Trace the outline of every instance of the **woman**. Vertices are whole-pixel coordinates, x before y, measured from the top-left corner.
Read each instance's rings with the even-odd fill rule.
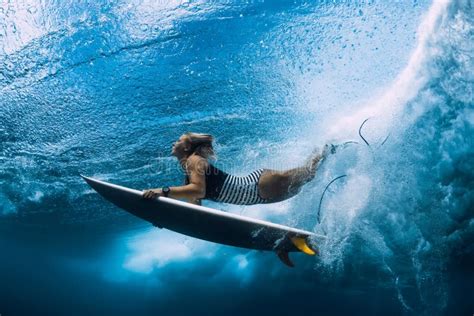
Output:
[[[181,136],[174,144],[172,148],[172,153],[179,161],[186,174],[185,185],[145,190],[142,197],[151,199],[162,196],[178,199],[186,199],[189,203],[200,204],[201,199],[209,199],[217,202],[246,205],[278,202],[290,198],[299,192],[302,186],[314,178],[318,165],[330,151],[327,145],[322,153],[314,155],[305,166],[284,171],[279,171],[267,169],[258,169],[246,176],[239,177],[228,174],[218,169],[208,162],[208,158],[214,156],[212,143],[214,138],[209,134],[189,133]]]

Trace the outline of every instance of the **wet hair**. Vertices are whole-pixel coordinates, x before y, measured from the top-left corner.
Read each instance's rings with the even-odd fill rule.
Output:
[[[189,142],[191,146],[190,153],[195,153],[200,156],[206,159],[211,158],[215,158],[215,155],[212,143],[214,139],[212,135],[208,134],[188,132],[183,135],[187,136]]]

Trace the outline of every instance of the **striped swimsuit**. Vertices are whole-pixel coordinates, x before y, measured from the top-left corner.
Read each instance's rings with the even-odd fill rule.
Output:
[[[270,203],[265,199],[261,198],[258,189],[258,181],[264,169],[260,169],[256,170],[246,176],[234,176],[224,172],[210,164],[209,164],[205,174],[206,182],[206,194],[204,198],[218,202],[242,205],[248,205],[266,203]],[[186,176],[186,183],[189,183],[189,178]]]

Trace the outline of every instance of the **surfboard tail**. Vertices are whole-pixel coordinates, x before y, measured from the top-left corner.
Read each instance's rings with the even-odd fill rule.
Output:
[[[294,236],[296,237],[291,237],[290,239],[294,246],[302,252],[308,255],[316,255],[317,253],[317,251],[315,249],[311,248],[307,241],[307,237],[298,237]]]
[[[300,251],[308,255],[315,255],[317,254],[317,250],[313,249],[309,244],[307,238],[309,237],[305,237],[293,236],[294,237],[289,237],[290,240],[293,245]],[[289,267],[293,267],[295,266],[293,262],[291,260],[289,256],[289,252],[285,250],[278,250],[277,253],[278,258],[286,265]]]

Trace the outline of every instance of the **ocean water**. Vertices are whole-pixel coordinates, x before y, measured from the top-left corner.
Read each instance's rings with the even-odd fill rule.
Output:
[[[471,0],[399,1],[171,1],[61,1],[0,0],[0,315],[290,315],[473,315],[474,306],[474,4]],[[329,142],[358,141],[325,160],[315,179],[295,197],[280,203],[246,207],[204,202],[209,206],[328,235],[327,242],[319,245],[320,255],[291,254],[297,268],[287,269],[274,254],[217,245],[156,228],[123,212],[98,196],[79,178],[80,173],[138,189],[180,184],[184,177],[170,153],[171,143],[185,131],[212,133],[216,137],[217,166],[235,174],[244,174],[258,168],[289,168],[302,164],[313,150]],[[343,174],[326,192],[319,211],[320,198],[328,182]],[[361,131],[369,146],[359,136],[359,127],[368,118]]]

